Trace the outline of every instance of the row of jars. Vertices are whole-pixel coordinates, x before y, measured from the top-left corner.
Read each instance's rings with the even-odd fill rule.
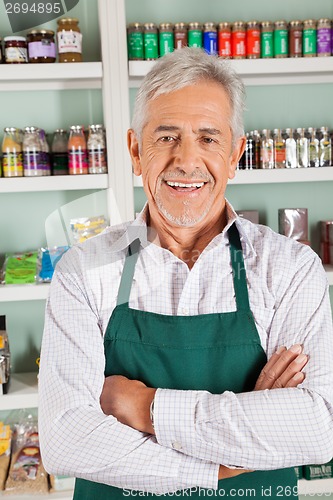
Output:
[[[4,48],[0,39],[0,62],[9,64],[32,63],[55,63],[57,54],[55,39],[55,32],[51,30],[39,29],[40,30],[33,29],[27,35],[27,37],[15,35],[4,37]],[[58,58],[59,62],[82,62],[82,34],[78,25],[78,19],[72,18],[62,18],[58,20],[57,38]]]
[[[332,166],[332,138],[327,126],[322,128],[273,129],[275,130],[264,129],[261,131],[256,130],[245,133],[247,138],[245,151],[238,164],[238,169],[267,169],[321,167]]]
[[[302,21],[298,20],[287,22],[283,20],[274,22],[268,21],[232,22],[222,22],[218,24],[211,22],[204,23],[192,22],[188,24],[182,22],[174,24],[170,23],[161,23],[159,26],[153,23],[130,23],[127,28],[128,54],[129,60],[153,60],[177,49],[186,46],[204,48],[207,53],[225,58],[244,59],[268,58],[328,56],[333,55],[333,39],[330,19],[322,18],[317,21],[312,19]]]
[[[107,161],[105,131],[103,125],[90,125],[86,135],[83,126],[71,126],[69,135],[65,129],[58,129],[54,132],[50,147],[44,130],[36,127],[27,127],[23,130],[10,127],[4,129],[4,135],[2,145],[2,176],[7,177],[26,177],[57,175],[100,174],[107,173]]]

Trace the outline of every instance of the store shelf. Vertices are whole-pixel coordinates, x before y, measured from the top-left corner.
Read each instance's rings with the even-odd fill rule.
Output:
[[[8,178],[0,178],[0,193],[27,192],[56,191],[77,190],[106,189],[108,186],[108,174],[92,174],[88,175],[77,175],[55,176]]]
[[[310,495],[323,494],[327,493],[333,494],[333,479],[329,478],[327,479],[307,480],[303,479],[298,481],[298,493],[301,495]]]
[[[319,168],[307,168],[293,169],[247,170],[240,170],[236,171],[235,178],[229,181],[229,185],[251,184],[272,183],[270,184],[297,182],[310,182],[333,181],[333,167],[323,167]],[[142,187],[142,178],[141,177],[134,176],[134,187]]]
[[[45,300],[48,296],[50,284],[42,283],[41,284],[14,285],[0,285],[0,303],[5,302],[33,301],[38,300]]]
[[[316,57],[314,58],[295,58],[244,60],[231,60],[230,64],[242,77],[245,84],[250,86],[257,85],[275,85],[298,84],[333,83],[333,57]],[[154,61],[129,61],[129,86],[133,88],[138,87],[141,83],[142,79],[154,64]]]
[[[0,395],[0,403],[1,411],[6,410],[11,410],[23,408],[38,408],[38,396],[37,377],[37,373],[22,373],[20,374],[12,374],[8,394]]]
[[[70,63],[62,64],[58,63],[50,64],[16,64],[1,65],[0,78],[0,91],[53,90],[80,89],[102,89],[102,62],[88,62],[86,63]]]

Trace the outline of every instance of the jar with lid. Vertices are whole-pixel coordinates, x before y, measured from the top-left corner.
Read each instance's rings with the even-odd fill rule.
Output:
[[[201,24],[197,22],[190,22],[188,26],[188,43],[189,47],[193,47],[202,48],[203,44],[203,37],[202,28],[203,30],[202,24]]]
[[[321,127],[318,134],[319,138],[319,166],[322,167],[331,166],[332,161],[331,150],[332,143],[331,142],[331,138],[329,134],[328,127]]]
[[[303,21],[303,57],[315,57],[317,54],[317,24],[315,20],[311,19]]]
[[[127,36],[128,58],[130,60],[143,60],[144,58],[143,32],[143,26],[139,23],[135,22],[128,25],[127,30]]]
[[[228,22],[222,22],[218,24],[218,53],[219,57],[224,58],[231,58],[231,24]]]
[[[262,131],[260,149],[260,163],[261,169],[274,169],[274,141],[271,135],[271,131],[268,129],[263,129]]]
[[[174,45],[175,49],[179,49],[187,46],[187,27],[186,23],[182,22],[179,22],[174,25]]]
[[[144,23],[144,54],[145,60],[154,60],[158,58],[158,32],[156,24],[152,23]]]
[[[55,41],[54,37],[55,35],[54,31],[48,30],[33,30],[28,33],[27,37],[28,43],[28,53],[29,63],[54,63],[56,59],[56,54]]]
[[[174,51],[174,45],[173,24],[171,23],[161,23],[159,26],[159,54],[161,57],[166,54]]]
[[[314,167],[316,168],[320,166],[319,151],[319,140],[317,137],[317,133],[316,128],[311,127],[307,129],[306,133],[309,140],[309,167]]]
[[[104,127],[101,125],[90,125],[89,128],[88,139],[87,144],[88,152],[89,174],[102,174],[107,173],[106,146],[104,132]]]
[[[246,26],[245,22],[241,21],[237,21],[232,24],[231,47],[232,45],[232,57],[235,59],[246,59]]]
[[[23,164],[22,147],[21,132],[18,128],[8,127],[4,129],[4,135],[2,144],[3,166],[3,177],[23,177]]]
[[[317,56],[321,57],[326,56],[330,56],[331,54],[332,33],[331,26],[331,20],[326,18],[318,19],[317,28]]]
[[[303,25],[302,21],[294,20],[289,23],[289,57],[302,57],[303,52],[302,49],[303,29]]]
[[[82,35],[79,26],[79,20],[74,18],[62,18],[57,21],[58,24],[57,33],[58,50],[59,60],[60,63],[75,62],[82,62]]]
[[[284,58],[288,57],[288,26],[286,20],[281,20],[274,23],[274,56],[277,58]]]
[[[282,134],[285,139],[286,143],[286,168],[296,168],[297,166],[297,157],[296,140],[294,134],[294,132],[292,128],[288,128],[284,130]]]
[[[52,171],[53,175],[66,175],[69,173],[68,168],[68,153],[67,149],[68,143],[68,138],[66,130],[62,129],[57,129],[54,134],[52,142],[51,150],[52,156]]]
[[[217,55],[217,31],[216,24],[213,22],[206,22],[205,24],[204,22],[203,37],[203,47],[207,54],[212,55]]]
[[[309,141],[306,135],[305,130],[304,128],[297,128],[296,138],[297,160],[297,167],[300,168],[307,168],[309,165]]]
[[[73,175],[88,174],[87,146],[87,144],[83,128],[82,126],[71,126],[70,130],[70,134],[68,144],[69,170],[69,174]]]
[[[274,129],[274,165],[276,169],[285,168],[286,166],[286,140],[282,133],[282,129]]]
[[[273,27],[273,23],[270,21],[263,21],[261,24],[261,57],[264,58],[270,58],[274,57],[274,46]]]
[[[260,57],[260,23],[257,21],[249,21],[246,26],[247,26],[246,31],[246,57],[249,59],[256,59]]]
[[[253,131],[246,133],[246,145],[245,150],[243,155],[244,159],[244,163],[243,168],[247,170],[257,169],[256,161],[256,157],[255,142],[253,135]]]
[[[44,129],[39,129],[39,135],[41,147],[41,155],[40,153],[41,160],[41,164],[43,172],[42,174],[43,176],[47,176],[51,175],[50,150],[45,131]]]
[[[41,155],[41,144],[40,140],[39,131],[37,127],[27,127],[24,129],[23,144],[23,158],[24,176],[43,176],[43,167]]]
[[[25,37],[19,36],[9,36],[4,38],[4,45],[5,63],[12,64],[28,63],[27,41]]]

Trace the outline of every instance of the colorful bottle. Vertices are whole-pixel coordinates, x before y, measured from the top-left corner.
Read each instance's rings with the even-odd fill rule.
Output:
[[[104,134],[104,129],[102,125],[91,125],[89,128],[89,132],[87,144],[88,150],[89,174],[102,174],[107,173],[106,146]]]
[[[53,175],[66,175],[69,173],[68,160],[68,149],[67,151],[68,143],[68,138],[66,130],[61,129],[57,129],[54,134],[52,145],[52,171]]]
[[[319,132],[320,136],[319,143],[319,160],[320,167],[322,167],[331,166],[332,162],[331,151],[331,138],[327,127],[321,127]]]
[[[72,126],[70,129],[70,134],[68,144],[69,170],[69,174],[73,175],[88,174],[87,147],[84,131],[82,126]]]
[[[41,147],[41,143],[39,133],[39,129],[35,127],[27,127],[24,129],[23,144],[23,158],[24,176],[28,177],[39,176],[43,176],[44,172],[42,160]]]
[[[309,165],[309,141],[305,134],[305,129],[303,128],[297,128],[296,142],[297,154],[297,167],[300,168],[307,168]]]
[[[41,162],[43,170],[43,175],[46,176],[52,175],[51,174],[50,150],[46,137],[45,131],[43,129],[39,129],[39,135],[41,146]]]
[[[283,133],[286,143],[286,168],[296,168],[297,166],[297,153],[296,140],[294,136],[294,132],[292,128],[287,128]]]
[[[281,129],[274,129],[274,158],[275,168],[285,168],[286,166],[286,141],[282,134],[282,133]]]
[[[309,128],[308,127],[307,132],[309,139],[309,167],[314,167],[316,168],[320,166],[319,153],[319,141],[316,135],[316,129],[314,128]]]
[[[268,129],[263,129],[262,132],[261,142],[260,157],[260,164],[262,169],[274,169],[274,142],[271,136],[271,131]]]
[[[20,130],[16,128],[9,127],[4,129],[4,136],[2,145],[3,165],[3,177],[23,177],[23,162],[22,147],[22,143],[20,135]]]

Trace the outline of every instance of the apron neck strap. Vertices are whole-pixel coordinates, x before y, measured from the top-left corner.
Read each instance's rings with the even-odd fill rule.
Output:
[[[246,278],[246,274],[243,257],[243,253],[239,233],[235,222],[228,230],[229,239],[230,245],[230,254],[232,266],[234,287],[236,300],[237,310],[250,310],[248,292]]]
[[[139,239],[136,239],[129,245],[122,274],[118,292],[117,302],[117,306],[123,304],[128,305],[136,263],[139,255],[140,241]]]

